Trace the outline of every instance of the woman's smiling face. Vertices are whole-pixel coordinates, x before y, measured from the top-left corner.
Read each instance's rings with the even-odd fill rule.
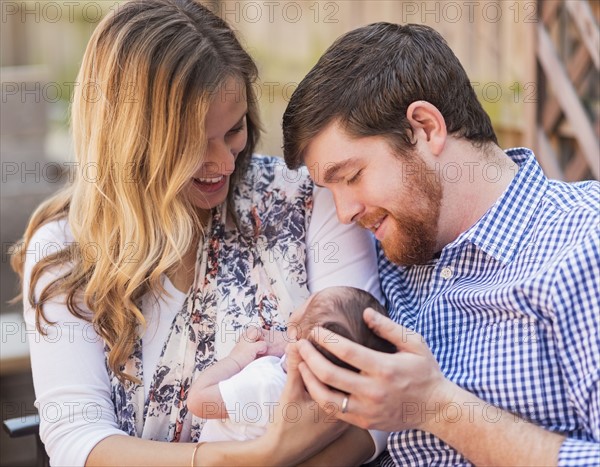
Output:
[[[235,78],[228,78],[218,89],[213,98],[206,116],[205,125],[205,130],[207,141],[207,148],[203,162],[193,176],[189,191],[189,195],[193,205],[200,209],[207,210],[222,204],[226,199],[228,194],[230,177],[234,170],[237,156],[246,146],[248,135],[247,131],[246,114],[248,108],[244,82]]]

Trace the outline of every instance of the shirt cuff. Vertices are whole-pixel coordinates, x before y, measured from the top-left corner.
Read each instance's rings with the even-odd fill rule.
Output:
[[[559,451],[558,466],[598,466],[600,458],[600,443],[592,441],[581,440],[572,438],[567,438],[563,443]]]

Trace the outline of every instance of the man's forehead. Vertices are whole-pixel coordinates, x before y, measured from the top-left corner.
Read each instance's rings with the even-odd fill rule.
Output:
[[[322,183],[327,183],[333,179],[342,170],[358,162],[357,157],[353,154],[352,147],[359,141],[349,136],[337,122],[333,122],[316,135],[306,148],[304,161],[312,178],[317,184]]]

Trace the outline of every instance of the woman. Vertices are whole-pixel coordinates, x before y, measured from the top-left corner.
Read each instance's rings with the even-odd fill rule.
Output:
[[[13,258],[13,266],[22,275],[26,324],[37,332],[30,339],[34,384],[41,417],[40,434],[54,465],[153,465],[297,463],[324,448],[344,430],[337,423],[314,423],[315,410],[303,410],[293,424],[279,413],[277,422],[261,439],[247,443],[217,443],[194,449],[203,423],[188,412],[185,401],[193,376],[229,351],[240,328],[256,322],[264,329],[282,330],[290,312],[312,292],[336,284],[359,286],[379,294],[373,249],[369,238],[359,230],[339,225],[334,218],[334,206],[328,194],[314,188],[306,173],[287,172],[277,159],[253,156],[259,133],[258,113],[252,87],[257,68],[224,22],[193,0],[151,0],[124,4],[97,27],[86,50],[73,103],[72,123],[78,169],[73,185],[38,207],[25,233],[23,247]],[[353,447],[335,451],[340,463],[359,463],[371,454],[360,449],[365,433],[352,431],[336,441]],[[281,400],[308,408],[308,401],[291,363],[290,385]],[[43,257],[27,254],[37,248]]]

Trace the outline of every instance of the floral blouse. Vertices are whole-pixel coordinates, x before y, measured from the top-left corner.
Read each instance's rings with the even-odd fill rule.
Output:
[[[144,375],[142,369],[142,335],[138,336],[134,352],[126,363],[124,370],[142,383],[122,382],[108,369],[116,415],[120,429],[131,435],[147,439],[174,442],[196,442],[203,428],[203,420],[191,414],[186,405],[187,394],[195,375],[228,353],[234,343],[232,336],[250,323],[266,328],[284,329],[290,313],[309,296],[306,269],[306,231],[312,211],[313,185],[306,170],[289,171],[281,159],[254,155],[247,170],[233,189],[233,203],[236,221],[227,212],[227,202],[214,209],[204,240],[198,251],[194,283],[182,308],[174,319],[150,385],[148,397],[144,397]]]

